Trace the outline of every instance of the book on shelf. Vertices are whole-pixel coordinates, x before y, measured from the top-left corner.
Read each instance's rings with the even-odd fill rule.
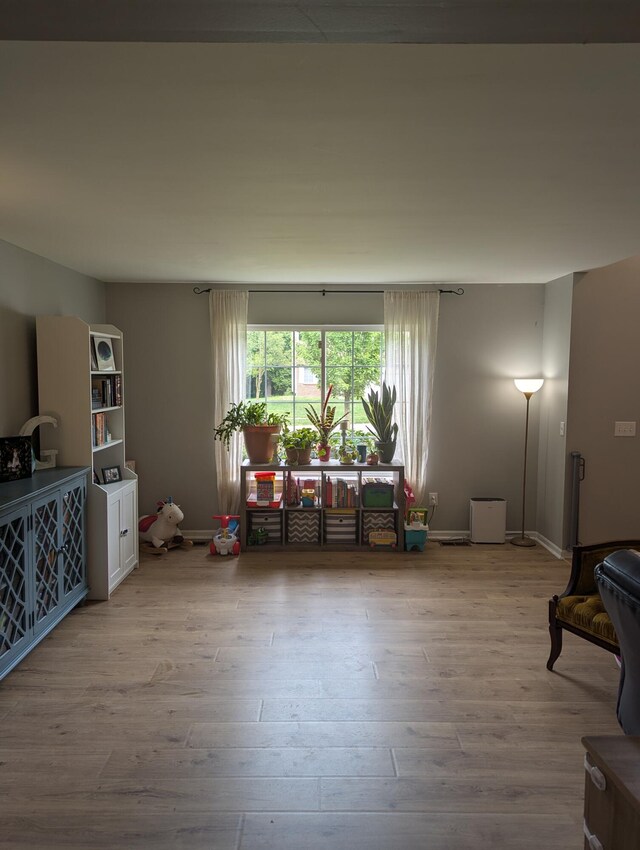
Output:
[[[356,507],[357,503],[357,486],[351,481],[340,478],[334,480],[327,476],[325,483],[325,506],[331,508]]]
[[[91,427],[92,433],[92,446],[97,447],[104,445],[112,440],[112,436],[109,430],[107,415],[104,413],[95,413],[92,417],[92,423]]]
[[[91,396],[92,402],[92,409],[98,409],[108,407],[122,406],[122,375],[114,375],[106,377],[102,376],[92,378]]]

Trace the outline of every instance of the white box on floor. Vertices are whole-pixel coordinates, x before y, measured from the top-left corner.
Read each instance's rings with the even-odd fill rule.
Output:
[[[488,498],[471,498],[470,503],[470,539],[472,543],[505,543],[506,531],[506,500],[499,498]]]

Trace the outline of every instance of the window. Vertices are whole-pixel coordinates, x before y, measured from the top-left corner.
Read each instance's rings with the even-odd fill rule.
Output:
[[[246,398],[265,401],[270,411],[289,412],[290,427],[309,427],[305,407],[310,404],[320,406],[329,385],[333,385],[331,402],[337,406],[337,416],[347,412],[350,429],[365,429],[366,419],[360,398],[371,388],[378,388],[382,382],[384,358],[384,332],[380,327],[327,329],[315,328],[292,329],[251,326],[247,337],[247,379]]]

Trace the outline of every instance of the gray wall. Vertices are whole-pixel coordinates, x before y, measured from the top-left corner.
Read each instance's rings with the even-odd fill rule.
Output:
[[[212,384],[208,303],[207,295],[194,296],[191,284],[107,284],[107,320],[123,331],[125,378],[127,456],[137,462],[136,471],[139,477],[139,514],[153,513],[158,500],[170,496],[181,506],[185,516],[183,527],[187,529],[207,529],[212,527],[211,515],[216,514],[215,479],[212,442],[213,421],[211,388]]]
[[[567,466],[566,434],[572,298],[575,275],[568,275],[545,285],[542,355],[542,367],[541,374],[545,379],[545,384],[539,393],[540,415],[540,430],[538,478],[537,531],[559,549],[565,548],[567,542],[566,533],[566,521],[567,507],[565,499]],[[561,435],[561,422],[565,422],[565,435]]]
[[[507,530],[517,530],[521,525],[522,467],[524,443],[525,401],[514,385],[513,377],[532,377],[540,374],[544,285],[467,285],[464,297],[444,296],[441,301],[433,406],[434,417],[429,459],[428,489],[439,493],[439,506],[431,526],[436,530],[462,531],[469,528],[469,499],[475,497],[498,497],[507,499]],[[537,455],[539,404],[534,395],[531,404],[526,529],[535,529]]]
[[[638,324],[640,313],[640,256],[585,273],[574,286],[569,379],[568,426],[567,450],[581,451],[586,460],[586,477],[581,486],[580,541],[585,544],[640,536],[640,499],[638,495],[638,472],[640,468],[640,432],[636,438],[617,438],[613,436],[615,420],[640,421],[640,395],[638,373],[640,361],[640,335]]]
[[[524,401],[513,385],[512,377],[540,374],[544,286],[468,285],[465,297],[443,296],[441,302],[429,487],[440,493],[440,505],[434,521],[434,529],[467,530],[470,496],[497,495],[509,499],[509,528],[515,528],[519,517],[524,418]],[[157,499],[171,494],[184,508],[186,529],[212,528],[210,516],[216,512],[212,440],[211,368],[207,295],[195,296],[189,284],[109,284],[107,288],[107,319],[125,333],[128,455],[138,462],[141,513],[151,511]],[[383,324],[382,294],[331,295],[303,295],[264,292],[250,297],[249,321],[256,323]],[[530,526],[535,527],[535,483],[538,407],[532,404]]]
[[[0,241],[0,436],[15,435],[26,420],[38,414],[35,322],[35,315],[77,315],[87,322],[105,322],[105,288],[104,284],[5,242]]]

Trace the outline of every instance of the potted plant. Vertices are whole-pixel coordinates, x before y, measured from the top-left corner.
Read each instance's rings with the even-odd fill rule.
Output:
[[[330,438],[332,433],[341,421],[346,418],[347,414],[335,419],[336,407],[327,405],[334,385],[330,385],[319,413],[314,407],[308,405],[305,409],[309,420],[318,433],[319,437],[318,447],[317,445],[318,456],[321,461],[329,461],[331,454]]]
[[[282,426],[286,425],[288,413],[267,413],[266,402],[242,401],[237,404],[233,403],[225,417],[214,430],[214,440],[219,439],[229,448],[231,437],[236,431],[242,431],[244,437],[247,454],[251,463],[258,464],[270,463],[273,457],[275,446],[274,436],[280,432]]]
[[[345,442],[340,445],[338,449],[338,455],[340,463],[346,465],[352,465],[358,457],[358,450],[354,442],[350,440],[345,440]]]
[[[395,387],[389,388],[383,381],[381,394],[373,390],[369,392],[367,399],[362,398],[363,406],[371,427],[369,429],[376,439],[375,446],[383,463],[391,463],[395,454],[397,439],[398,425],[392,422],[393,410],[397,396]]]
[[[312,448],[317,441],[316,432],[311,428],[304,427],[289,431],[286,426],[280,438],[280,442],[285,450],[288,463],[293,464],[308,464],[311,459],[311,454]]]
[[[372,435],[367,431],[357,430],[352,433],[352,439],[358,451],[358,459],[360,463],[365,463],[367,455],[374,449],[374,443]]]

